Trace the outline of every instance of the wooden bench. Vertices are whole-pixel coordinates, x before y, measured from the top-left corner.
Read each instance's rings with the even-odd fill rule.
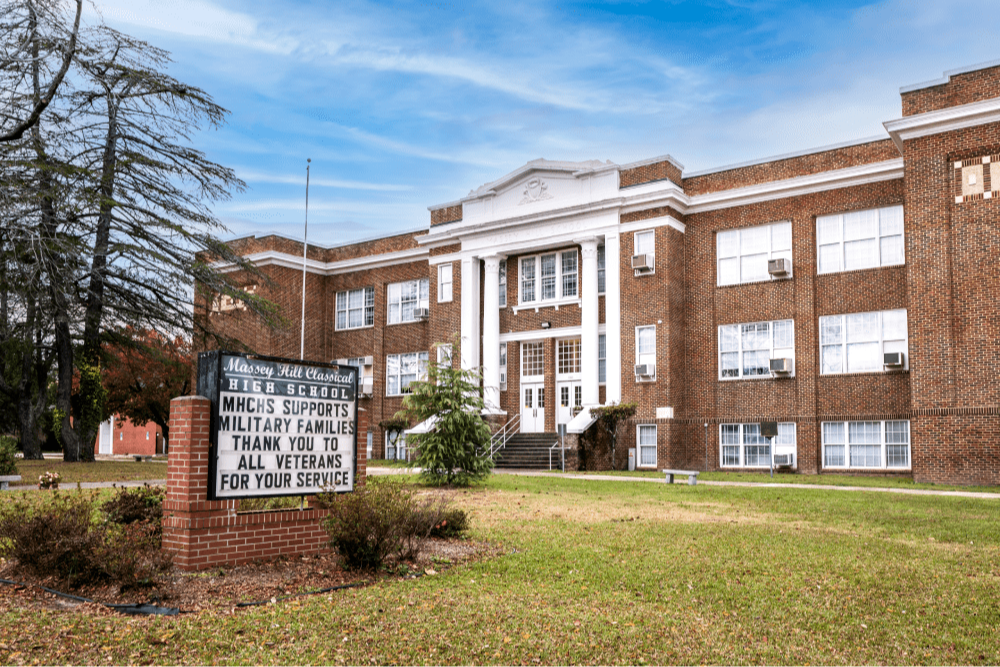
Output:
[[[671,469],[662,469],[659,471],[667,476],[665,480],[667,484],[674,484],[674,475],[687,476],[689,485],[697,485],[697,477],[700,471],[675,470]]]
[[[19,475],[7,475],[5,476],[0,476],[0,491],[9,490],[9,482],[18,482],[22,480],[22,477]]]
[[[135,462],[151,462],[154,458],[150,455],[133,455]]]

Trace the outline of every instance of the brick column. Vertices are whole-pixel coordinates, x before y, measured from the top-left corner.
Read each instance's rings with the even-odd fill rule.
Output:
[[[206,537],[193,527],[208,523],[224,521],[225,517],[235,515],[238,501],[207,501],[209,461],[209,439],[211,403],[208,398],[200,396],[185,396],[171,400],[170,419],[171,442],[168,457],[167,492],[164,507],[162,548],[175,552],[174,563],[184,570],[196,570],[210,563],[209,553],[200,553],[199,545]]]

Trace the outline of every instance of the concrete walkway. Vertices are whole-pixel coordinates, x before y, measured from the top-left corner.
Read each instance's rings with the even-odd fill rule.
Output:
[[[153,486],[165,486],[167,479],[152,479],[150,480],[139,480],[112,482],[83,482],[79,483],[79,488],[84,489],[110,488],[117,487],[140,487],[146,484]],[[9,491],[15,491],[38,490],[38,485],[10,485]],[[60,485],[60,490],[69,490],[76,489],[78,484],[74,482],[68,483],[65,482]]]
[[[962,497],[968,498],[1000,500],[1000,493],[921,489],[909,489],[893,487],[873,487],[783,483],[766,483],[699,480],[698,485],[726,487],[750,487],[807,490],[825,490],[891,493],[909,495]],[[635,482],[665,484],[664,478],[590,474],[565,473],[530,470],[517,470],[506,469],[494,471],[494,474],[534,477],[572,479],[590,481]],[[121,487],[137,487],[145,484],[156,485],[166,485],[165,479],[118,482],[87,482],[79,484],[80,488],[87,489]],[[375,476],[402,474],[417,474],[420,468],[402,468],[368,467],[367,474]],[[16,491],[37,489],[37,485],[12,485],[9,490]],[[78,488],[76,483],[62,484],[63,490]],[[686,479],[677,478],[674,483],[687,486]]]
[[[778,483],[766,483],[698,480],[698,485],[729,487],[749,487],[812,490],[854,491],[892,493],[910,495],[945,496],[1000,500],[1000,493],[945,490],[917,489],[910,489],[894,487],[872,487],[813,484]],[[573,479],[595,481],[641,482],[663,484],[666,478],[661,478],[592,474],[563,473],[531,470],[505,470],[494,470],[494,474],[501,474],[534,477]],[[384,475],[414,473],[419,472],[419,468],[383,468],[371,467],[366,470],[371,475]],[[674,483],[687,486],[687,479],[677,478]]]

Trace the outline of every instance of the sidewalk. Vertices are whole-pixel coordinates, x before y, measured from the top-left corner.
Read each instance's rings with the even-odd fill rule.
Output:
[[[921,495],[944,496],[1000,500],[1000,493],[955,491],[951,490],[909,489],[890,487],[866,487],[811,484],[738,482],[698,480],[698,485],[729,487],[749,487],[791,489],[855,491],[893,493],[907,495]],[[591,474],[561,473],[531,470],[495,470],[493,474],[600,481],[620,481],[665,484],[665,479],[658,478]],[[414,473],[419,472],[419,468],[380,468],[372,467],[367,469],[368,475],[382,475]],[[687,486],[687,479],[677,478],[673,483]]]
[[[97,482],[63,483],[60,487],[61,490],[70,490],[78,488],[78,484],[80,489],[91,489],[121,487],[140,487],[146,484],[153,486],[162,486],[166,485],[166,479],[152,479],[150,480],[137,480],[113,482]],[[37,485],[27,485],[21,484],[16,486],[12,484],[9,488],[10,491],[17,491],[38,490]]]

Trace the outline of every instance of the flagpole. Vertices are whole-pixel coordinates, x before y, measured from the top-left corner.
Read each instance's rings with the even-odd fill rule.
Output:
[[[310,167],[311,159],[307,159],[307,179],[306,184],[305,217],[304,240],[302,271],[303,275],[302,288],[302,303],[300,328],[301,332],[300,345],[300,360],[304,360],[305,328],[306,281],[307,271],[308,226],[308,207],[309,187]]]

